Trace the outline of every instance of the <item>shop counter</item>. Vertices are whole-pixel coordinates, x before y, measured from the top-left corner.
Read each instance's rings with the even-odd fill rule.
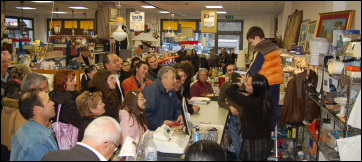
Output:
[[[52,86],[54,78],[54,74],[58,71],[60,70],[46,70],[32,69],[33,72],[37,72],[42,74],[46,76],[48,78],[49,86],[49,90],[50,92],[53,88]],[[77,85],[76,86],[76,90],[80,91],[80,85],[81,77],[84,73],[84,70],[71,70],[75,72],[75,77]]]
[[[200,125],[198,124],[207,125],[209,124],[202,124],[205,123],[209,123],[210,126],[217,125],[221,125],[224,127],[218,131],[218,138],[217,143],[220,144],[222,143],[222,139],[224,131],[228,116],[229,110],[222,108],[220,108],[217,101],[210,101],[210,103],[208,104],[193,104],[200,107],[200,111],[196,114],[192,114],[191,116],[191,120],[194,126],[195,125]]]

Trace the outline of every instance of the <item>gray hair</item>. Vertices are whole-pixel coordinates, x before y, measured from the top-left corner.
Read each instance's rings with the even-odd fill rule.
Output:
[[[36,85],[34,86],[39,87],[42,83],[42,81],[47,81],[47,80],[46,76],[43,75],[36,72],[33,72],[26,74],[22,81],[21,90],[21,92],[24,92],[29,90],[32,85]]]
[[[84,139],[88,139],[93,141],[98,144],[100,144],[106,142],[111,141],[115,143],[120,139],[122,133],[122,129],[121,126],[114,118],[106,116],[102,116],[95,119],[89,124],[85,130],[84,135]]]
[[[199,79],[200,73],[200,72],[205,71],[206,71],[207,76],[208,74],[208,70],[205,68],[200,68],[197,74],[197,79]]]
[[[176,69],[171,66],[165,66],[161,68],[158,73],[158,78],[160,78],[161,79],[164,75],[170,71],[171,71],[176,74]]]

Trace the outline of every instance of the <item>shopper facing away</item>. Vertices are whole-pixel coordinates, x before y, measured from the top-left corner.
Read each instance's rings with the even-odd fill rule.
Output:
[[[270,142],[271,134],[270,128],[272,105],[271,98],[269,92],[269,86],[267,78],[262,75],[258,74],[254,74],[250,76],[243,76],[241,79],[242,83],[232,84],[226,91],[228,98],[243,107],[242,112],[240,115],[241,132],[243,140],[241,146],[240,158],[243,160],[251,161],[267,160],[271,147],[271,140]],[[246,93],[242,93],[238,92],[238,88],[242,86],[244,83]]]

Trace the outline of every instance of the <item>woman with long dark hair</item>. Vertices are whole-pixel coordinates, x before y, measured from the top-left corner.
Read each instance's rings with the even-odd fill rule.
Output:
[[[122,144],[123,144],[127,136],[131,137],[136,140],[137,144],[138,143],[139,137],[141,134],[145,132],[148,128],[148,124],[146,116],[144,111],[145,107],[146,100],[143,95],[139,90],[131,90],[126,93],[125,99],[122,105],[122,109],[119,113],[119,119],[122,129],[122,134],[123,136],[121,145]]]
[[[103,69],[101,69],[94,74],[93,78],[89,84],[89,87],[90,91],[98,91],[102,92],[102,96],[103,102],[105,105],[105,112],[102,116],[110,116],[117,120],[118,121],[119,120],[118,115],[120,108],[121,103],[118,98],[118,94],[116,90],[116,80],[114,80],[119,78],[115,78],[111,71]]]
[[[241,83],[234,84],[229,87],[226,91],[229,99],[232,100],[243,108],[240,114],[241,132],[243,140],[241,148],[240,156],[241,160],[253,161],[257,161],[262,160],[266,161],[270,153],[271,147],[271,132],[270,128],[272,105],[271,97],[269,91],[269,87],[268,80],[262,75],[258,74],[254,74],[250,76],[243,76],[241,79]],[[245,86],[246,93],[241,93],[236,90],[241,86],[243,82]]]

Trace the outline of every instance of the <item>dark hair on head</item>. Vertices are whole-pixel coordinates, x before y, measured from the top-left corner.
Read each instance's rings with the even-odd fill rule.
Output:
[[[88,52],[88,48],[85,46],[81,46],[80,49],[80,51],[84,51],[87,50]]]
[[[192,61],[192,57],[189,55],[185,55],[182,59],[181,61]]]
[[[178,63],[177,69],[182,69],[188,77],[192,77],[194,74],[194,68],[192,64],[193,63],[187,62],[183,62],[179,64]]]
[[[121,103],[120,102],[118,98],[118,94],[116,90],[117,89],[110,89],[107,81],[109,76],[112,75],[112,72],[108,70],[104,69],[101,69],[95,73],[93,77],[89,83],[89,87],[90,91],[101,91],[103,95],[103,100],[106,105],[106,106],[110,106],[112,108],[118,108]]]
[[[129,123],[131,118],[135,119],[141,128],[143,128],[144,131],[146,131],[148,126],[147,118],[145,114],[144,109],[141,109],[138,105],[138,95],[142,92],[138,90],[131,90],[127,92],[124,102],[122,104],[121,109],[125,110],[130,114],[129,121],[128,121]],[[134,122],[132,126],[135,124]]]
[[[139,46],[141,49],[142,51],[144,49],[143,46],[144,45],[139,45]]]
[[[212,49],[211,47],[210,51],[214,51],[213,47]]]
[[[179,74],[178,75],[176,71],[176,80],[181,80],[181,76]]]
[[[44,106],[41,101],[39,95],[40,92],[44,92],[42,90],[38,89],[31,89],[22,93],[19,102],[19,111],[24,118],[28,120],[34,117],[34,107],[37,106]]]
[[[131,75],[135,75],[136,73],[136,69],[141,67],[142,64],[147,65],[148,68],[148,64],[146,63],[147,62],[142,61],[138,62],[135,66],[135,67],[132,68],[131,71]]]
[[[262,115],[263,119],[267,125],[265,127],[267,134],[264,136],[268,139],[270,139],[270,127],[272,108],[272,102],[269,90],[269,86],[267,78],[265,76],[258,74],[253,74],[252,76],[251,74],[252,81],[251,85],[252,83],[253,93],[250,95],[258,98],[262,101],[263,109],[263,113]]]
[[[84,69],[85,71],[86,76],[87,74],[92,72],[92,71],[97,69],[98,68],[94,65],[89,65],[91,66],[88,66]]]
[[[191,54],[194,54],[194,50],[196,55],[197,55],[197,53],[196,49],[192,49]]]
[[[126,59],[125,61],[124,59],[123,64],[127,62],[128,63],[129,63]]]
[[[251,27],[248,31],[246,35],[246,39],[248,40],[249,39],[255,39],[255,36],[261,37],[259,38],[261,39],[265,38],[264,32],[263,31],[260,27],[256,26],[252,26],[254,27]]]
[[[66,91],[66,83],[68,79],[72,79],[75,78],[75,72],[71,70],[70,70],[67,69],[58,71],[54,74],[53,87],[54,90],[62,91]]]
[[[103,65],[105,69],[107,69],[105,65],[107,63],[109,63],[109,59],[108,55],[112,54],[116,54],[115,53],[109,52],[102,55],[104,56],[102,57],[103,61]]]
[[[226,161],[227,159],[226,155],[223,149],[220,145],[213,141],[207,140],[201,140],[195,143],[194,143],[187,148],[185,152],[185,161]]]
[[[138,57],[133,57],[131,61],[131,67],[130,65],[131,70],[135,65],[134,64],[134,62],[142,60]]]

